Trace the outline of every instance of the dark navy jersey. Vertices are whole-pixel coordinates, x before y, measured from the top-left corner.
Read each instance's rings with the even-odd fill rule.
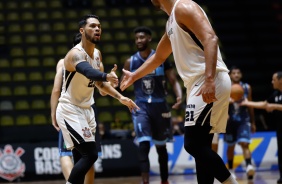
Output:
[[[248,109],[246,106],[240,106],[240,103],[235,102],[229,105],[229,117],[231,121],[242,122],[240,121],[246,122],[250,122],[250,117]],[[240,85],[243,87],[244,91],[244,98],[248,98],[249,91],[248,90],[248,84],[246,83],[240,82]]]
[[[172,68],[174,66],[167,60],[157,68],[151,73],[138,80],[134,82],[134,87],[135,99],[136,101],[152,103],[165,101],[165,98],[167,94],[166,87],[166,80],[165,71]],[[130,71],[133,72],[139,68],[145,61],[142,57],[141,57],[139,52],[136,52],[135,54],[131,56],[130,61]],[[152,56],[155,52],[153,49],[148,57],[148,58]]]

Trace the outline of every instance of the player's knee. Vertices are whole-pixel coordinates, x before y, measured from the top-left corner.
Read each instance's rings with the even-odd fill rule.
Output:
[[[142,162],[147,162],[148,160],[148,156],[150,149],[150,142],[148,141],[142,141],[144,142],[140,142],[139,145],[139,160]]]
[[[197,145],[195,144],[191,141],[185,141],[184,146],[185,150],[191,155],[194,156],[197,149]]]
[[[158,155],[167,155],[167,150],[165,145],[163,146],[156,146],[156,148]]]

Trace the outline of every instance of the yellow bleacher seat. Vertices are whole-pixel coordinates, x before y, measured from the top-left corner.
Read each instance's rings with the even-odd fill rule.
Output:
[[[39,20],[48,20],[49,18],[47,11],[37,11],[36,18]]]
[[[2,111],[9,110],[13,110],[13,105],[11,101],[1,101],[0,104],[0,110]]]
[[[67,10],[66,13],[66,18],[69,19],[75,19],[75,20],[79,17],[77,11],[73,10]]]
[[[123,12],[124,16],[125,16],[129,18],[129,17],[136,16],[136,9],[135,9],[131,7],[126,7],[124,10],[124,14]]]
[[[2,86],[1,84],[0,91],[0,96],[3,97],[7,96],[11,96],[12,94],[11,88],[7,86]]]
[[[53,71],[46,71],[44,75],[44,80],[49,81],[47,80],[52,81],[53,81],[56,73],[55,70]]]
[[[1,126],[10,126],[14,125],[14,120],[12,116],[4,115],[5,116],[1,116],[1,121],[0,119]]]
[[[39,54],[39,48],[37,47],[28,47],[26,51],[26,55],[30,57],[33,56],[38,56]]]
[[[14,94],[16,96],[23,96],[28,95],[28,91],[26,86],[16,86],[14,89],[13,95]]]
[[[25,23],[23,26],[23,31],[25,32],[29,32],[27,33],[31,32],[35,32],[36,31],[36,27],[34,23]]]
[[[40,72],[30,72],[29,75],[28,79],[31,81],[39,81],[43,80],[42,73]]]
[[[52,91],[53,87],[53,84],[49,84],[51,85],[47,85],[45,89],[45,94],[46,94],[50,95]]]
[[[11,77],[10,73],[6,72],[0,72],[0,82],[10,82],[11,81]]]
[[[20,19],[20,17],[18,13],[16,12],[10,12],[8,13],[6,19],[7,17],[7,21],[19,21]]]
[[[103,9],[104,8],[101,8],[94,10],[94,14],[98,16],[99,18],[103,18],[108,16],[107,10]],[[103,19],[103,23],[104,25],[104,21]]]
[[[12,62],[12,67],[25,67],[25,63],[24,59],[20,58],[16,58],[18,59],[13,59]]]
[[[24,56],[24,52],[22,48],[20,47],[15,47],[11,49],[10,54],[11,56],[15,57],[19,57]]]
[[[27,58],[27,66],[30,67],[39,67],[40,66],[40,62],[38,58]]]
[[[112,114],[112,113],[105,111],[101,111],[103,112],[99,112],[98,115],[98,121],[102,123],[108,122],[112,122],[114,119],[113,115]]]
[[[108,64],[106,65],[113,64],[111,65],[116,64],[118,65],[119,61],[117,57],[114,55],[108,55],[103,58],[103,63],[106,63],[103,65]]]
[[[28,20],[26,21],[30,20],[34,20],[34,17],[32,12],[23,12],[21,16],[22,21],[23,20]]]
[[[131,28],[131,29],[141,25],[139,23],[136,19],[129,19],[128,21],[127,19],[126,26],[127,28]]]
[[[52,37],[52,35],[48,34],[43,34],[39,37],[41,38],[39,39],[41,43],[45,44],[46,43],[52,43],[54,41]]]
[[[13,10],[18,9],[18,3],[15,1],[10,1],[12,0],[6,2],[6,9]]]
[[[141,21],[142,26],[146,26],[151,28],[155,26],[154,20],[151,18],[146,18],[142,19],[142,23]]]
[[[45,57],[43,60],[43,66],[46,67],[54,67],[54,70],[57,64],[57,61],[53,58],[55,57]]]
[[[127,43],[120,43],[117,48],[117,51],[121,53],[126,53],[131,52],[131,50],[132,46],[131,46]]]
[[[113,44],[103,44],[103,46],[101,50],[102,53],[115,53],[116,51],[115,45]]]
[[[26,81],[27,80],[26,73],[24,72],[15,72],[13,75],[13,81]]]
[[[65,24],[62,22],[55,22],[52,27],[53,30],[56,31],[64,31],[65,29]]]
[[[47,117],[46,119],[45,115],[41,114],[37,114],[33,116],[32,121],[34,125],[40,125],[47,124]]]
[[[64,58],[62,57],[66,57],[65,56],[68,52],[69,51],[69,47],[68,47],[64,45],[62,46],[58,46],[56,49],[56,54],[61,57]]]
[[[31,121],[29,116],[27,115],[20,115],[16,117],[16,125],[20,126],[31,125]]]
[[[44,94],[44,90],[42,86],[40,85],[34,85],[30,87],[30,89],[29,94],[34,95],[43,95]]]
[[[8,96],[12,96],[12,92],[11,88],[7,86],[2,86],[1,84],[0,91],[0,96],[3,97]]]
[[[121,111],[117,111],[115,114],[115,119],[117,119],[122,122],[131,121],[131,117],[129,111],[123,110],[125,111],[119,110]]]
[[[69,22],[67,25],[67,29],[71,31],[78,31],[78,24],[75,22]]]
[[[14,33],[21,32],[21,26],[19,24],[15,24],[11,23],[8,25],[8,31]]]
[[[38,43],[37,36],[32,34],[33,35],[26,35],[25,38],[25,43],[31,44],[35,44]]]
[[[15,110],[26,110],[30,109],[30,107],[28,101],[24,100],[18,100],[17,102],[16,100],[15,106]]]
[[[142,17],[146,16],[150,16],[150,18],[152,13],[150,8],[146,7],[139,7],[138,10],[138,15]]]
[[[45,109],[46,107],[46,102],[45,104],[44,100],[33,100],[31,103],[31,108],[34,109]]]
[[[15,44],[21,44],[22,42],[22,40],[21,35],[11,35],[9,38],[9,44],[12,44],[10,45]]]
[[[46,46],[42,48],[41,49],[41,55],[44,56],[54,56],[55,52],[54,53],[54,48],[51,46]]]
[[[49,7],[52,8],[58,8],[62,7],[61,2],[62,1],[54,0],[50,0],[49,3]]]
[[[66,45],[69,41],[69,40],[66,35],[67,34],[56,34],[55,37],[54,41],[55,39],[56,41],[56,43],[66,43]]]
[[[20,6],[22,7],[20,8],[27,9],[32,9],[33,7],[33,3],[30,1],[22,1]]]
[[[47,8],[47,2],[44,0],[36,0],[35,3],[35,5],[34,5],[36,9]]]
[[[111,26],[114,28],[125,28],[125,26],[123,20],[114,20],[113,22],[112,20]]]
[[[122,31],[118,31],[114,33],[115,39],[116,40],[128,40],[128,34],[126,32]]]
[[[0,68],[6,68],[10,67],[10,61],[9,63],[8,59],[2,58],[0,60]]]
[[[110,17],[122,17],[122,10],[119,8],[111,8],[111,9],[108,13]]]
[[[48,31],[46,32],[51,31],[51,27],[50,23],[43,22],[36,25],[38,25],[38,31],[42,32],[46,31]]]
[[[50,16],[52,20],[53,19],[56,20],[57,19],[61,19],[66,18],[64,16],[66,15],[63,15],[62,11],[58,11],[60,10],[56,11],[52,11]]]
[[[92,4],[94,8],[97,7],[104,7],[105,6],[105,2],[102,0],[94,0],[96,1],[92,1]]]
[[[110,97],[104,96],[100,96],[102,97],[99,97],[95,99],[95,103],[97,107],[106,107],[106,106],[110,107],[111,106],[111,102]]]

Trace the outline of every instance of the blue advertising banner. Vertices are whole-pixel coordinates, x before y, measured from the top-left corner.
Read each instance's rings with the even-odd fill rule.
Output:
[[[250,149],[252,153],[252,161],[257,171],[270,170],[278,170],[277,148],[276,136],[275,132],[259,132],[252,135],[252,141],[250,145]],[[186,152],[183,146],[183,136],[175,136],[175,143],[167,143],[167,147],[169,155],[169,169],[171,174],[188,174],[195,173],[195,165],[194,158]],[[234,166],[234,170],[237,172],[241,172],[245,171],[245,161],[243,157],[242,150],[240,146],[236,145],[235,149]],[[151,145],[149,157],[151,165],[151,174],[159,174],[158,156],[156,152],[155,146]],[[227,162],[227,158],[226,154],[227,146],[223,140],[223,135],[220,135],[218,153],[223,159],[226,164]]]

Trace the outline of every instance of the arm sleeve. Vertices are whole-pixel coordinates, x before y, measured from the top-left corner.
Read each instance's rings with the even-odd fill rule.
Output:
[[[94,81],[108,81],[106,80],[107,74],[103,72],[102,72],[97,69],[95,69],[86,61],[85,61],[78,63],[76,66],[76,71],[80,73],[89,79],[93,80]]]

